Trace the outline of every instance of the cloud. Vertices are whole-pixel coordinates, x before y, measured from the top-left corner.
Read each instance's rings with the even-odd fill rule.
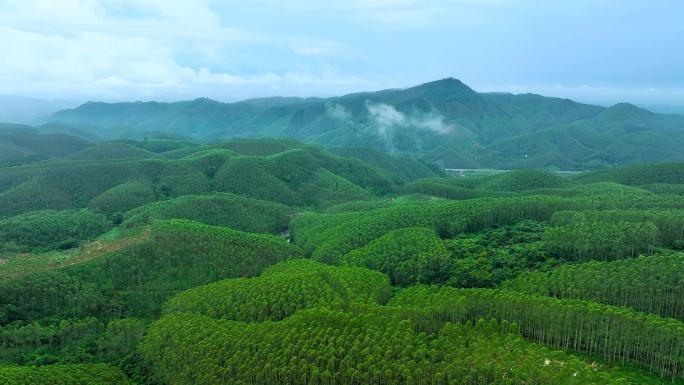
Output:
[[[426,113],[415,113],[407,115],[399,111],[392,106],[387,104],[367,101],[366,106],[373,124],[377,128],[380,135],[385,136],[397,127],[410,127],[427,130],[440,134],[447,134],[453,131],[454,125],[447,125],[444,121],[444,117],[438,112],[434,110]]]
[[[338,69],[321,63],[314,65],[300,65],[296,58],[312,56],[323,57],[334,54],[340,47],[333,41],[272,36],[224,25],[209,1],[153,0],[83,0],[43,1],[26,0],[0,3],[0,68],[0,94],[19,94],[38,97],[118,100],[123,99],[173,99],[203,96],[230,99],[267,95],[282,87],[287,87],[291,94],[315,94],[332,85],[348,90],[368,86],[369,82],[360,77],[342,74]],[[256,50],[257,57],[265,52],[277,52],[278,56],[270,61],[280,63],[271,65],[267,62],[249,66],[242,63],[255,61],[238,55]]]
[[[414,126],[421,128],[426,129],[439,134],[446,134],[451,133],[454,129],[454,125],[447,125],[444,121],[444,117],[436,111],[432,111],[413,118],[411,121]]]
[[[366,101],[366,107],[369,114],[370,121],[369,127],[383,142],[388,150],[394,150],[395,137],[399,129],[413,129],[415,134],[417,130],[426,130],[437,134],[444,135],[453,132],[455,125],[449,125],[444,122],[444,117],[438,112],[434,110],[426,113],[416,112],[408,115],[398,110],[389,104]]]
[[[343,120],[350,120],[352,116],[351,112],[346,109],[343,105],[339,104],[335,104],[331,105],[326,105],[326,115],[334,119]]]
[[[483,92],[508,92],[516,94],[523,93],[533,93],[548,96],[566,98],[585,103],[593,103],[601,105],[610,105],[620,102],[629,102],[651,106],[656,106],[660,104],[681,104],[677,101],[684,100],[684,88],[674,86],[666,87],[660,86],[656,87],[650,86],[615,86],[611,85],[571,84],[531,84],[525,85],[515,84],[513,85],[486,85],[477,88]]]
[[[367,100],[366,105],[371,121],[376,129],[380,137],[387,139],[389,139],[396,127],[403,127],[407,125],[408,120],[405,115],[390,105],[382,103],[373,103]]]
[[[367,22],[381,24],[385,26],[412,27],[426,27],[436,20],[448,17],[449,22],[457,22],[461,24],[472,24],[487,18],[487,14],[492,8],[511,5],[515,0],[330,0],[323,2],[313,2],[306,0],[291,0],[287,2],[289,7],[296,10],[311,11],[317,11],[333,9],[338,13],[357,20],[363,20]]]

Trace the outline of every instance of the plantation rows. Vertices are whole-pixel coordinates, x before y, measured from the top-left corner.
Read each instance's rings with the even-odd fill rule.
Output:
[[[537,342],[568,351],[579,351],[598,356],[609,362],[630,363],[639,365],[662,376],[681,377],[684,372],[684,324],[678,321],[638,312],[625,308],[613,307],[592,302],[576,300],[566,300],[491,289],[460,289],[444,287],[415,286],[404,291],[390,301],[389,306],[408,306],[429,309],[425,322],[429,324],[450,321],[476,320],[484,316],[495,317],[518,323],[523,336]]]
[[[391,230],[409,227],[426,227],[434,230],[443,238],[450,238],[463,233],[479,231],[491,227],[515,223],[524,220],[548,220],[557,212],[567,210],[577,210],[635,208],[641,209],[652,208],[684,208],[684,200],[680,197],[652,196],[635,196],[617,197],[611,200],[597,200],[590,197],[564,198],[549,196],[522,197],[493,199],[487,198],[453,202],[441,201],[422,203],[398,203],[388,207],[362,212],[348,212],[333,214],[303,214],[297,216],[289,223],[295,242],[315,259],[328,263],[339,264],[343,255],[368,244]],[[618,222],[613,224],[613,232],[605,231],[600,241],[611,242],[612,233],[620,233],[624,241],[634,234],[637,238],[634,245],[628,245],[627,250],[636,253],[647,244],[651,247],[660,235],[655,224],[632,222],[628,225]],[[558,244],[563,255],[585,258],[612,250],[599,244],[594,248],[591,242],[586,242],[588,253],[571,253],[575,249],[562,243],[567,239],[572,246],[573,239],[593,230],[592,222],[588,222],[588,227],[579,227],[578,232],[566,231],[559,225],[557,238],[550,235],[549,242]],[[570,247],[567,254],[562,247]],[[641,235],[645,229],[647,235]]]
[[[303,310],[281,322],[244,323],[185,313],[169,314],[153,324],[142,344],[143,357],[154,363],[154,377],[168,384],[311,384],[462,384],[466,385],[523,383],[530,384],[629,384],[625,379],[595,369],[581,360],[524,341],[517,335],[515,326],[494,321],[480,321],[474,326],[470,323],[446,324],[436,335],[417,332],[410,321],[370,314],[354,314],[322,309]]]
[[[550,296],[560,298],[570,298],[594,301],[616,306],[627,306],[639,311],[657,314],[661,316],[684,320],[684,255],[677,254],[669,256],[652,256],[608,262],[591,262],[573,265],[566,265],[546,273],[524,273],[515,279],[505,282],[503,286],[507,289],[526,293]]]
[[[164,300],[177,292],[196,286],[230,277],[257,276],[265,268],[277,262],[301,255],[299,249],[274,236],[245,233],[221,227],[215,227],[184,220],[155,221],[144,239],[100,258],[61,270],[35,274],[0,284],[0,322],[11,322],[18,320],[30,321],[55,315],[64,317],[146,315],[159,312]]]
[[[82,384],[93,385],[132,385],[126,376],[117,368],[104,364],[82,364],[78,365],[61,365],[32,367],[10,366],[0,366],[0,382],[4,385],[78,385]]]
[[[239,321],[254,321],[281,320],[300,310],[321,306],[340,309],[350,302],[377,303],[385,301],[390,295],[391,289],[387,277],[377,272],[359,268],[343,268],[327,266],[310,260],[292,260],[274,266],[274,270],[268,270],[259,277],[228,279],[186,290],[170,299],[165,306],[165,312],[193,312],[216,318],[224,318]]]
[[[352,157],[343,159],[324,150],[286,141],[247,140],[206,146],[172,143],[164,155],[150,154],[136,143],[109,145],[103,154],[142,153],[145,159],[92,161],[97,152],[78,152],[73,156],[91,160],[37,163],[0,170],[0,384],[127,385],[263,384],[342,385],[485,385],[653,385],[684,384],[684,255],[675,250],[684,248],[684,197],[676,185],[663,183],[681,174],[670,165],[651,178],[642,170],[631,180],[622,170],[564,177],[546,172],[525,170],[480,177],[429,178],[434,170],[415,160],[348,149],[331,152]],[[42,259],[55,262],[33,272],[20,267]]]

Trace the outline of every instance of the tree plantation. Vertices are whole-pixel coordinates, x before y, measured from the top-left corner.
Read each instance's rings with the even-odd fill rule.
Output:
[[[397,385],[659,385],[684,383],[684,163],[639,165],[562,175],[548,170],[474,171],[455,176],[422,159],[357,147],[322,147],[287,139],[239,139],[201,144],[190,139],[153,138],[145,140],[117,140],[96,143],[62,138],[50,152],[32,147],[0,166],[0,385]]]

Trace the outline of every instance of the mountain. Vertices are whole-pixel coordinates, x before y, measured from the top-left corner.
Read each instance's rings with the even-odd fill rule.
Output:
[[[28,159],[33,160],[52,157],[60,157],[75,153],[84,149],[91,144],[82,138],[64,134],[44,134],[40,133],[31,127],[24,125],[0,123],[0,165],[4,165],[4,162],[18,161],[22,159],[26,160]]]
[[[149,102],[115,103],[89,102],[74,109],[59,111],[48,119],[50,123],[71,126],[104,138],[139,138],[161,134],[205,140],[215,140],[233,137],[286,137],[333,147],[370,147],[387,151],[413,154],[449,168],[511,168],[542,167],[572,170],[595,169],[616,165],[646,162],[671,162],[684,161],[684,116],[658,114],[624,103],[607,108],[579,103],[566,99],[554,98],[531,94],[477,93],[457,79],[448,78],[405,89],[395,89],[351,94],[333,98],[265,98],[226,103],[205,99],[169,103]]]
[[[75,107],[78,103],[60,100],[47,100],[11,95],[0,95],[0,122],[22,123],[26,124],[35,122],[41,118],[44,118],[62,109]]]

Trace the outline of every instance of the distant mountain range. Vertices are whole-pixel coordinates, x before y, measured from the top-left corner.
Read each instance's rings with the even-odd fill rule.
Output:
[[[106,139],[168,136],[210,141],[235,137],[286,137],[327,146],[364,146],[416,155],[450,168],[506,168],[544,167],[571,170],[595,169],[624,164],[684,161],[684,116],[653,113],[630,104],[622,103],[607,108],[533,94],[477,93],[457,79],[448,78],[405,89],[393,89],[327,98],[291,98],[279,97],[254,99],[233,103],[223,103],[207,99],[168,103],[152,102],[112,103],[90,102],[73,109],[58,111],[48,118],[50,132],[67,132],[84,137]]]
[[[79,103],[61,100],[48,100],[11,95],[0,95],[0,122],[7,123],[34,123],[43,119],[60,110],[76,107]]]

